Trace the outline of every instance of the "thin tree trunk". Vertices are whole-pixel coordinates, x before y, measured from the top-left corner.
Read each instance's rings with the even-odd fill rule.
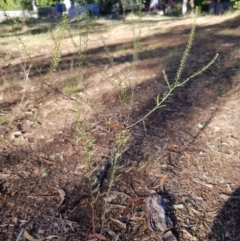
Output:
[[[195,8],[194,4],[194,0],[190,0],[191,14],[193,17],[194,13],[194,8]]]
[[[182,15],[184,16],[187,12],[187,6],[188,0],[183,0],[182,11]]]

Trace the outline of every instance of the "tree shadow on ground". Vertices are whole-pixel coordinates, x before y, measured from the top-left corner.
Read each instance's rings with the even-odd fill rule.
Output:
[[[215,24],[208,26],[203,26],[197,27],[197,33],[195,39],[194,46],[197,42],[199,46],[202,45],[203,49],[196,49],[192,50],[193,54],[199,54],[203,55],[208,53],[203,51],[205,46],[201,42],[208,40],[216,41],[215,39],[217,38],[215,34],[222,29],[232,27],[233,28],[237,28],[240,18],[238,17],[219,24]],[[167,32],[163,33],[153,34],[149,36],[141,38],[140,42],[142,49],[149,47],[149,43],[155,40],[154,44],[159,38],[164,44],[164,39],[168,39],[170,37],[178,37],[180,40],[187,37],[189,33],[189,29],[186,29],[186,27],[178,26],[171,33]],[[170,46],[170,47],[163,46],[155,48],[150,50],[146,49],[140,52],[140,60],[150,59],[156,57],[164,57],[171,51],[179,51],[183,52],[185,46],[186,41],[183,43],[174,45],[174,47]],[[109,56],[104,56],[104,46],[93,48],[87,50],[86,56],[90,60],[87,62],[99,64],[100,60],[103,63],[109,63]],[[77,53],[69,53],[61,56],[61,60],[58,66],[68,66],[72,60],[77,63],[78,60]],[[49,65],[51,61],[51,56],[46,58],[34,59],[34,64],[40,68],[41,68],[43,74],[47,72]],[[125,50],[129,50],[133,48],[133,40],[130,40],[123,43],[119,43],[107,45],[110,53],[114,53],[119,46],[123,46]],[[219,36],[219,40],[220,44],[226,42],[231,44],[231,42],[235,43],[235,40],[238,40],[238,36],[231,36],[231,38],[227,36]],[[114,62],[117,63],[127,62],[132,60],[132,54],[124,54],[126,55],[114,58]],[[7,73],[10,72],[19,72],[19,64],[4,67],[4,69]],[[32,70],[31,76],[38,75],[37,71]],[[77,28],[77,26],[73,25],[72,28]]]
[[[239,241],[240,239],[240,188],[238,188],[231,194],[227,194],[229,195],[224,194],[228,200],[227,200],[222,209],[215,219],[215,220],[211,228],[211,232],[209,235],[208,240],[211,241],[215,240],[218,241]]]
[[[178,226],[177,223],[177,219],[174,212],[174,206],[176,203],[176,201],[172,193],[171,194],[169,190],[165,190],[158,193],[158,194],[162,196],[163,198],[167,200],[169,207],[170,211],[170,215],[169,216],[173,224],[173,228],[171,230],[173,234],[177,239],[178,241],[179,239],[179,231],[177,227]]]
[[[216,70],[214,66],[206,72],[199,78],[211,78],[211,80],[202,82],[202,86],[198,81],[191,82],[182,89],[180,93],[175,96],[173,102],[179,102],[179,105],[185,101],[186,106],[178,107],[189,112],[192,104],[192,98],[195,98],[195,101],[201,100],[197,105],[206,107],[209,104],[214,104],[219,96],[222,96],[232,88],[231,79],[239,70],[239,61],[236,59],[233,65],[226,67],[222,66]],[[211,44],[202,46],[202,35],[208,37],[213,35],[208,32],[213,33],[222,28],[232,26],[236,27],[239,20],[239,18],[235,18],[221,24],[221,26],[217,24],[199,28],[196,38],[190,55],[200,57],[201,55],[206,57],[203,62],[202,60],[193,66],[193,60],[198,60],[198,58],[189,59],[187,63],[187,71],[183,72],[183,77],[187,77],[203,65],[212,59],[215,53],[219,50],[220,57],[220,61],[225,60],[231,57],[232,52],[219,49],[211,49]],[[159,79],[162,74],[159,69],[156,73],[156,78],[151,79],[139,85],[140,92],[144,93],[148,86],[155,85],[154,91],[148,93],[148,101],[139,106],[140,111],[135,110],[132,114],[132,118],[136,120],[140,116],[141,116],[154,106],[154,101],[153,99],[157,94],[162,92],[162,86],[157,84],[163,83],[163,79]],[[146,50],[140,53],[139,69],[145,69],[157,67],[157,63],[152,61],[152,62],[145,65],[144,61],[150,59],[161,57],[164,59],[172,48],[163,46],[156,49]],[[172,56],[168,59],[166,66],[172,66],[167,72],[169,75],[169,80],[174,79],[174,76],[177,71],[178,64],[186,43],[175,45],[177,54]],[[91,59],[92,55],[102,52],[103,47],[98,48],[91,49],[87,52],[90,56],[90,63],[96,64],[101,62],[107,64],[109,59],[106,57],[98,56]],[[238,37],[233,37],[221,36],[219,39],[219,44],[228,44],[232,45],[232,50],[237,47],[239,39]],[[165,33],[163,34],[156,34],[149,37],[144,37],[141,41],[145,44],[149,43],[150,39],[161,38],[159,37],[165,38],[169,37],[170,33]],[[201,96],[206,88],[210,89],[213,93],[212,98],[208,100],[206,104],[200,104],[203,100]],[[50,59],[40,59],[36,64],[40,66],[40,64],[46,62],[46,64],[41,64],[41,67],[44,73],[48,71]],[[132,61],[132,55],[128,54],[122,57],[113,58],[116,64],[126,61]],[[167,115],[170,120],[179,109],[175,109],[175,112],[166,110],[160,113],[165,120]],[[5,71],[11,70],[11,72],[19,73],[19,65],[12,65],[9,67],[4,67]],[[70,63],[71,59],[76,58],[76,54],[63,55],[63,61]],[[197,99],[189,94],[189,89],[196,90],[197,88]],[[190,31],[185,29],[175,34],[175,35],[180,36],[185,35]],[[123,45],[129,50],[132,46],[132,42],[128,42]],[[114,50],[120,44],[114,44],[109,46],[110,50]],[[37,75],[37,73],[32,73],[30,77]],[[155,120],[157,114],[150,118]],[[221,81],[219,81],[219,76],[221,76]],[[58,65],[63,65],[63,62]],[[217,37],[214,35],[213,39]]]
[[[225,95],[232,87],[232,79],[239,70],[239,62],[236,58],[230,66],[225,67],[226,60],[231,58],[232,51],[226,52],[226,49],[212,49],[211,44],[202,45],[202,36],[210,32],[215,32],[223,26],[235,26],[239,19],[237,18],[228,21],[220,26],[216,24],[212,26],[202,27],[198,31],[190,56],[186,65],[186,69],[183,73],[183,77],[187,77],[200,68],[205,64],[212,59],[217,51],[220,55],[219,60],[223,63],[218,67],[213,66],[194,81],[189,83],[174,96],[171,100],[172,104],[167,102],[167,107],[163,111],[158,111],[151,116],[146,128],[150,128],[150,133],[154,132],[154,126],[157,127],[152,121],[157,120],[165,129],[170,120],[174,120],[179,112],[181,116],[185,113],[191,113],[191,108],[193,104],[199,107],[206,108],[210,105],[214,105],[218,98]],[[147,100],[136,108],[131,115],[132,121],[137,120],[154,107],[155,103],[154,98],[158,94],[163,94],[166,88],[163,88],[164,82],[162,76],[162,69],[157,69],[158,65],[154,60],[145,64],[145,60],[162,57],[163,58],[167,56],[172,47],[159,47],[159,48],[145,51],[140,54],[139,69],[143,70],[154,69],[156,77],[150,79],[136,87],[138,96],[145,95]],[[175,53],[167,59],[166,66],[171,68],[166,71],[169,76],[170,81],[174,79],[182,53],[186,43],[175,46],[177,54]],[[92,55],[102,51],[102,48],[96,48],[88,51],[90,58],[90,63],[97,64],[101,62],[103,65],[108,63],[108,59],[101,56],[93,57]],[[230,37],[222,36],[215,40],[222,44],[228,44],[232,45],[232,50],[237,47],[238,37]],[[126,61],[131,61],[132,56],[129,54],[122,57],[113,58],[116,64]],[[75,54],[64,55],[62,60],[70,63],[71,59],[75,58]],[[11,72],[19,72],[18,66],[3,67],[3,69],[11,68]],[[45,65],[41,65],[43,73],[48,70],[49,62]],[[153,36],[141,39],[143,43],[148,43]],[[133,43],[129,42],[123,46],[130,49]],[[114,50],[118,44],[110,45],[110,49]],[[161,34],[153,35],[154,39],[162,36]],[[181,34],[184,35],[189,31],[184,29]],[[29,75],[32,77],[38,73],[34,73]],[[167,37],[170,33],[162,35]],[[107,110],[112,106],[106,106]],[[200,56],[204,56],[202,61]],[[200,79],[206,79],[202,82]],[[207,97],[206,91],[209,92]],[[212,36],[213,39],[217,36]]]
[[[50,18],[48,19],[40,19],[34,20],[36,19],[25,21],[27,22],[19,21],[21,20],[17,21],[6,20],[0,23],[4,26],[3,27],[0,31],[0,37],[5,38],[3,37],[8,37],[12,36],[13,37],[29,35],[34,35],[43,34],[53,30],[60,26],[61,22],[62,22],[61,19],[56,19]],[[79,30],[79,28],[83,28],[87,25],[86,24],[84,19],[81,19],[77,20],[73,20],[69,21],[69,25],[70,29],[75,30]],[[89,22],[90,24],[94,22],[94,27],[98,28],[99,33],[103,33],[107,27],[105,24],[102,24],[90,19]],[[88,30],[88,34],[95,32],[92,28]]]

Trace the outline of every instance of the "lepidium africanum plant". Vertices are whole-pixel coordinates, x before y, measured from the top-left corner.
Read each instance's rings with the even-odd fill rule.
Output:
[[[50,66],[46,75],[42,74],[41,69],[34,62],[29,51],[20,34],[17,34],[17,38],[21,44],[24,52],[30,60],[31,64],[35,68],[39,75],[42,84],[63,95],[76,103],[76,132],[79,138],[84,154],[84,161],[87,167],[86,175],[90,188],[90,206],[92,211],[91,215],[92,231],[94,233],[103,231],[107,221],[105,217],[109,202],[105,200],[102,216],[101,230],[97,230],[95,212],[95,203],[100,198],[99,191],[99,181],[96,175],[97,167],[93,165],[93,160],[97,154],[96,141],[91,132],[93,127],[98,123],[89,123],[85,121],[82,115],[82,103],[86,104],[96,112],[94,104],[88,98],[84,98],[79,94],[78,87],[84,84],[84,66],[90,67],[94,66],[88,61],[86,53],[88,48],[89,37],[91,30],[94,26],[94,20],[86,13],[84,17],[85,28],[82,24],[83,22],[82,17],[77,17],[77,23],[78,35],[76,39],[71,32],[68,17],[64,15],[58,29],[56,37],[52,36],[54,47]],[[196,24],[196,17],[190,32],[187,45],[181,59],[174,81],[170,81],[163,70],[163,77],[168,89],[164,96],[157,95],[155,107],[144,116],[133,123],[128,125],[127,128],[115,134],[115,140],[108,157],[110,165],[110,169],[107,174],[107,190],[105,193],[105,199],[107,200],[115,183],[122,177],[117,174],[119,166],[118,161],[121,156],[126,150],[128,141],[130,137],[130,129],[139,123],[144,121],[154,112],[163,107],[167,99],[173,94],[175,90],[182,87],[196,76],[200,75],[206,70],[213,65],[219,55],[217,53],[212,60],[204,66],[185,79],[182,79],[182,73],[195,36]],[[57,70],[61,60],[68,71],[71,67],[61,59],[61,47],[66,35],[70,36],[71,42],[77,53],[77,77],[73,82],[69,79],[69,85],[62,89],[54,86],[48,81]],[[127,88],[132,88],[128,75],[122,76],[115,68],[116,74],[116,82],[114,82],[103,74],[107,81],[111,83],[119,92],[120,100],[123,105],[132,105],[127,100]],[[140,35],[136,34],[136,30],[133,26],[133,55],[131,71],[136,71],[137,67]],[[103,40],[103,50],[108,57],[110,66],[114,69],[115,67],[114,58],[112,57],[109,49]],[[9,18],[9,22],[14,26],[14,23]]]
[[[154,112],[159,109],[165,106],[164,104],[168,98],[172,95],[175,90],[181,87],[185,87],[183,86],[192,79],[199,75],[200,75],[205,71],[212,66],[218,57],[218,53],[216,54],[212,60],[197,71],[185,79],[181,79],[182,73],[184,69],[186,63],[187,57],[191,49],[195,35],[196,25],[196,16],[190,32],[188,40],[187,45],[183,53],[174,81],[171,84],[167,76],[165,70],[163,70],[163,75],[164,81],[165,81],[168,88],[168,91],[161,97],[159,93],[156,98],[156,103],[155,107],[151,110],[144,116],[138,120],[134,123],[129,125],[128,128],[131,128],[137,124],[143,121]],[[196,15],[198,11],[196,9]]]

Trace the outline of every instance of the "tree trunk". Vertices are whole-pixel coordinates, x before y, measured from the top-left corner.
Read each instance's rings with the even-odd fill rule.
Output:
[[[194,6],[195,8],[194,4],[194,0],[190,0],[189,4],[190,2],[191,12],[191,16],[195,15],[194,14]]]
[[[187,6],[188,0],[183,0],[182,11],[182,15],[184,16],[187,12]]]

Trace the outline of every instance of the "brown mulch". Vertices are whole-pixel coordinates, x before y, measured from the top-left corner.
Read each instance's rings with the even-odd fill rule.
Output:
[[[128,130],[131,136],[127,144],[127,149],[118,160],[117,178],[107,198],[110,170],[102,175],[99,189],[92,195],[98,199],[94,200],[90,194],[90,186],[86,174],[90,171],[84,160],[83,143],[73,118],[76,113],[74,104],[65,97],[40,85],[37,76],[31,76],[31,84],[36,86],[36,90],[26,92],[23,99],[21,89],[12,79],[11,86],[1,93],[0,113],[11,115],[15,117],[10,125],[0,125],[0,240],[25,240],[30,237],[40,240],[135,240],[160,240],[159,233],[151,231],[147,225],[146,198],[160,193],[168,202],[170,209],[170,217],[174,226],[172,231],[179,241],[196,240],[218,240],[235,241],[240,240],[240,193],[239,189],[240,179],[240,144],[240,98],[239,94],[240,74],[240,54],[239,37],[233,35],[234,31],[239,31],[239,18],[230,18],[219,25],[220,17],[214,17],[212,25],[204,24],[199,25],[191,52],[188,57],[183,76],[188,76],[210,61],[217,51],[220,55],[214,65],[200,76],[177,91],[168,101],[163,109],[157,111],[141,123]],[[132,77],[135,82],[132,111],[129,116],[128,108],[120,104],[117,93],[108,82],[106,85],[98,74],[85,66],[83,72],[89,76],[88,83],[79,92],[89,96],[98,109],[97,115],[86,105],[83,109],[83,116],[95,125],[88,128],[95,140],[96,151],[93,160],[95,179],[99,180],[114,148],[114,141],[118,133],[125,130],[125,126],[147,113],[155,104],[153,97],[167,89],[160,74],[165,67],[170,80],[173,79],[186,41],[190,26],[175,24],[166,32],[143,37],[141,41],[142,46],[150,46],[156,44],[152,49],[145,47],[139,54],[138,72]],[[129,68],[130,54],[122,52],[120,57],[116,55],[116,65],[121,75]],[[96,49],[96,54],[89,53],[90,62],[99,63],[99,68],[111,76],[111,67],[100,61],[102,56]],[[64,84],[66,71],[61,69],[53,75],[52,80],[60,90]],[[221,35],[221,29],[235,29],[228,35]],[[6,77],[10,82],[11,76],[5,67]],[[77,76],[73,69],[72,77]]]

